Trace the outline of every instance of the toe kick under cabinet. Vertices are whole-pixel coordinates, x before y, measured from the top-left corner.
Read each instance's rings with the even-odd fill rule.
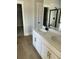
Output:
[[[42,58],[43,59],[61,59],[56,55],[54,54],[56,53],[51,52],[53,51],[49,49],[49,46],[48,48],[42,40],[44,40],[41,35],[40,36],[37,32],[33,31],[33,45],[34,47]]]

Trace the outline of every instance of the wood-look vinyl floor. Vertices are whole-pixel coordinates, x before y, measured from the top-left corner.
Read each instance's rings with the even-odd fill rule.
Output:
[[[32,36],[26,36],[28,37],[21,36],[19,37],[17,37],[17,59],[41,59],[41,58],[35,49],[32,45]]]

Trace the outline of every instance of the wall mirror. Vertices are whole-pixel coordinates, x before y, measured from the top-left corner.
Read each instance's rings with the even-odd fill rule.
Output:
[[[60,28],[60,24],[61,14],[61,0],[44,0],[44,4],[43,5],[44,9],[43,20],[43,26],[45,27],[59,29]]]
[[[49,15],[49,27],[56,27],[57,25],[57,19],[58,13],[58,9],[51,9]]]
[[[50,27],[55,27],[55,28],[59,27],[61,14],[61,9],[54,8],[56,9],[51,9],[49,15],[49,24],[48,22],[49,26]]]

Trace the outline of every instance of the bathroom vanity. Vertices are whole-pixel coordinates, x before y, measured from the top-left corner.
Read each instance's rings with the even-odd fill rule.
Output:
[[[33,45],[34,47],[42,58],[43,59],[61,59],[61,37],[60,32],[56,32],[55,30],[51,32],[52,31],[47,31],[47,32],[40,30],[35,30],[37,29],[33,30]]]
[[[61,33],[60,35],[61,28],[60,23],[61,25],[61,3],[60,5],[61,1],[58,0],[56,1],[53,0],[53,3],[52,0],[48,1],[50,0],[39,0],[41,1],[35,0],[36,4],[35,2],[35,7],[34,11],[35,9],[34,17],[35,15],[34,24],[34,29],[32,34],[33,38],[33,45],[34,47],[42,58],[43,59],[61,59]],[[43,27],[44,25],[44,29],[40,29],[43,28],[42,25]],[[46,31],[47,30],[49,31]]]

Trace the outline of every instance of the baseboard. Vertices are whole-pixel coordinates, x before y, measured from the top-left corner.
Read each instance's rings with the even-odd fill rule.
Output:
[[[33,34],[32,33],[24,33],[24,36],[28,36]]]

